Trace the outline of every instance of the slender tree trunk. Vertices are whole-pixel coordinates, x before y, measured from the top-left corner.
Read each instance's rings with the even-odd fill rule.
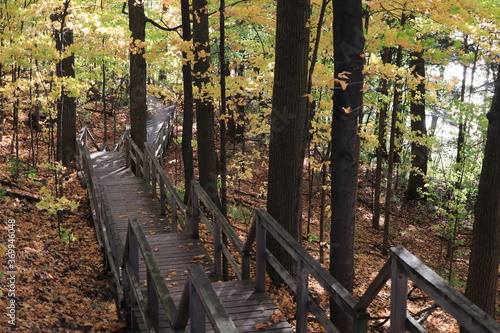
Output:
[[[359,155],[358,121],[362,112],[364,51],[364,36],[362,22],[362,0],[334,0],[334,45],[335,79],[345,80],[348,85],[344,90],[341,85],[335,85],[332,130],[331,178],[332,196],[331,205],[332,221],[330,239],[331,243],[330,256],[330,273],[346,288],[348,292],[352,292],[354,279],[354,231],[357,194]],[[330,299],[330,306],[331,320],[341,332],[352,332],[352,318]]]
[[[386,153],[386,147],[385,130],[387,113],[389,106],[388,102],[384,101],[380,110],[378,118],[378,145],[376,149],[376,166],[375,183],[374,204],[372,222],[372,227],[378,230],[380,227],[380,200],[381,194],[382,172],[382,165],[384,157]],[[390,64],[392,60],[393,48],[384,48],[382,55],[383,64]],[[381,84],[381,92],[384,97],[388,97],[388,80],[383,77]]]
[[[182,153],[184,169],[185,191],[184,202],[187,203],[191,188],[191,181],[194,177],[194,167],[192,141],[193,123],[194,112],[193,111],[193,86],[191,68],[191,64],[187,59],[187,54],[183,51],[183,58],[184,60],[182,68],[183,78],[184,98],[183,105],[183,121],[182,144]],[[190,11],[189,0],[181,0],[182,26],[182,37],[184,41],[191,41],[191,32]]]
[[[209,32],[207,0],[192,0],[194,14],[193,27],[193,40],[195,52],[194,76],[193,81],[197,91],[197,95],[195,101],[197,128],[198,155],[200,184],[207,192],[213,201],[220,207],[217,176],[217,160],[215,146],[215,131],[214,108],[212,101],[207,95],[206,88],[210,81],[208,74],[210,63]]]
[[[131,32],[133,41],[130,46],[131,49],[130,54],[130,108],[131,136],[134,142],[142,149],[144,144],[147,140],[147,116],[146,93],[146,61],[144,57],[145,49],[139,44],[145,41],[145,27],[146,19],[144,11],[144,0],[128,0],[129,16],[129,28]]]
[[[66,166],[74,159],[74,155],[76,151],[76,101],[75,97],[70,97],[67,91],[63,85],[60,99],[58,103],[57,128],[57,152],[56,150],[57,160],[61,161]],[[51,17],[53,21],[60,23],[59,30],[54,31],[54,37],[56,44],[56,48],[61,55],[68,47],[74,43],[73,30],[66,26],[66,18],[69,14],[70,0],[65,0],[61,13],[53,14]],[[58,62],[56,69],[56,75],[59,77],[66,77],[75,78],[75,67],[74,55],[72,54]]]
[[[384,214],[384,228],[382,253],[387,256],[389,245],[390,218],[393,181],[394,177],[393,174],[396,155],[396,132],[399,108],[401,103],[400,99],[401,97],[401,84],[395,83],[395,86],[393,98],[393,108],[391,118],[390,140],[389,145],[389,156],[387,176],[387,181]],[[397,53],[396,66],[400,68],[402,61],[402,47],[399,45]]]
[[[465,142],[465,136],[467,125],[467,119],[463,115],[459,115],[460,119],[459,124],[459,130],[457,139],[456,162],[455,160],[456,165],[455,168],[458,172],[461,168],[462,169],[461,165],[463,158],[463,149]],[[463,64],[463,68],[462,81],[460,95],[460,102],[463,103],[465,102],[466,86],[468,66],[465,64]],[[468,46],[469,48],[468,42],[468,38],[467,34],[464,38],[464,47],[467,51]],[[455,188],[460,189],[461,185],[460,179],[459,181],[458,178],[455,184]]]
[[[408,185],[405,195],[408,199],[421,199],[421,194],[418,189],[425,191],[424,187],[426,182],[428,155],[428,150],[426,144],[421,141],[426,139],[427,133],[426,125],[425,102],[425,60],[423,59],[422,52],[413,52],[410,56],[410,66],[413,76],[420,81],[411,91],[411,104],[410,108],[411,120],[411,134],[415,136],[411,143],[412,167],[410,174]]]
[[[309,0],[277,0],[276,51],[275,71],[273,91],[273,106],[271,116],[271,130],[269,152],[269,162],[267,210],[285,229],[295,240],[300,240],[302,218],[301,191],[305,143],[303,134],[306,123],[307,64],[309,47],[309,31],[308,22],[311,10]],[[289,271],[293,272],[294,262],[281,247],[270,241],[268,246],[273,253]],[[277,274],[270,275],[274,281],[280,281]]]
[[[475,217],[468,278],[465,295],[478,306],[491,316],[495,316],[495,302],[500,252],[500,64],[496,80],[494,97],[491,109],[487,116],[489,123],[485,151],[480,179],[478,196],[475,208]]]
[[[219,28],[220,32],[219,51],[220,79],[220,92],[221,96],[220,107],[220,120],[219,124],[220,128],[220,165],[221,187],[220,192],[222,213],[227,217],[227,154],[226,150],[227,136],[225,116],[226,114],[226,72],[227,74],[225,55],[225,17],[224,13],[225,9],[225,0],[220,0],[220,7],[219,14],[220,12]]]

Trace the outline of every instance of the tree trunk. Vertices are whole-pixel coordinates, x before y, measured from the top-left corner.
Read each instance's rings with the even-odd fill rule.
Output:
[[[144,144],[147,140],[147,116],[146,93],[146,61],[144,57],[145,49],[139,44],[145,41],[145,27],[146,19],[144,11],[144,4],[143,0],[128,0],[129,16],[129,28],[132,34],[133,40],[131,44],[130,61],[130,108],[131,136],[134,142],[142,149]]]
[[[475,208],[475,217],[468,278],[465,295],[478,306],[491,316],[495,316],[495,302],[500,251],[500,66],[496,80],[495,91],[491,108],[487,116],[489,121],[485,151],[480,179],[478,196]]]
[[[225,51],[225,17],[224,13],[225,9],[225,0],[220,0],[219,21],[219,29],[220,33],[219,50],[220,81],[220,119],[219,123],[220,129],[220,163],[219,165],[221,182],[220,193],[221,206],[223,215],[227,217],[227,154],[226,147],[227,139],[226,122],[225,118],[226,114],[226,76],[227,72],[226,68]]]
[[[402,89],[401,85],[396,82],[393,97],[393,105],[391,119],[391,124],[389,144],[389,155],[387,177],[387,181],[384,214],[384,225],[383,244],[382,251],[383,255],[387,255],[389,246],[390,215],[391,211],[391,201],[393,189],[393,183],[394,175],[393,177],[394,166],[397,155],[396,143],[398,114],[401,104],[400,98]],[[396,66],[401,68],[402,60],[402,48],[400,45],[397,50],[396,61]],[[402,26],[404,19],[404,15],[402,21]]]
[[[191,181],[194,177],[194,167],[192,141],[193,121],[194,112],[193,111],[193,94],[191,64],[187,59],[187,54],[183,51],[183,57],[184,61],[182,66],[184,95],[183,108],[183,121],[182,144],[182,153],[184,169],[185,189],[184,202],[187,203],[191,188]],[[184,41],[191,41],[191,29],[189,0],[181,0],[182,24],[182,37]]]
[[[56,158],[61,161],[66,166],[74,159],[74,155],[76,151],[76,102],[75,97],[70,97],[63,85],[60,99],[58,103],[57,124],[57,145]],[[70,0],[66,0],[60,13],[54,14],[51,17],[52,21],[60,23],[60,28],[54,32],[54,37],[56,44],[56,48],[61,55],[68,46],[72,45],[74,41],[73,34],[73,30],[67,27],[65,23],[66,18],[69,13]],[[56,75],[59,77],[75,77],[74,60],[74,55],[72,54],[61,60],[56,66]]]
[[[301,192],[304,152],[305,145],[303,133],[306,125],[307,66],[309,46],[309,31],[308,22],[311,11],[309,0],[278,0],[277,5],[276,46],[276,54],[272,112],[271,117],[271,128],[269,152],[269,164],[267,206],[267,210],[288,232],[295,240],[300,240],[301,236],[302,208],[301,202],[302,198]],[[293,260],[274,242],[270,241],[268,246],[273,253],[289,271],[293,272]],[[281,281],[276,274],[271,274],[274,282]]]
[[[412,167],[410,174],[408,185],[405,195],[408,199],[421,199],[421,194],[425,190],[424,186],[426,182],[425,180],[427,173],[428,151],[427,146],[420,141],[426,138],[427,134],[425,108],[425,61],[422,56],[422,52],[412,52],[410,62],[410,68],[412,68],[412,74],[420,81],[415,87],[411,89],[411,103],[410,107],[411,121],[411,132],[414,137],[411,143]],[[422,191],[420,194],[418,189]]]
[[[388,102],[384,101],[380,110],[378,118],[378,145],[376,149],[376,163],[375,186],[374,201],[372,223],[372,227],[378,230],[380,227],[380,204],[382,176],[382,165],[384,157],[386,154],[386,145],[385,130],[387,114],[389,106]],[[391,64],[394,49],[392,48],[384,48],[382,55],[383,64]],[[387,78],[383,78],[381,84],[381,92],[386,98],[388,95],[388,82]]]
[[[344,89],[341,85],[335,84],[332,129],[331,180],[332,194],[331,207],[332,221],[330,239],[331,243],[330,256],[330,272],[350,293],[353,289],[354,273],[354,240],[355,210],[357,199],[357,182],[359,158],[359,148],[358,121],[362,112],[362,103],[364,52],[364,37],[362,23],[362,0],[352,0],[347,2],[343,0],[334,0],[334,45],[335,79],[344,80],[349,85]],[[341,332],[352,332],[352,318],[330,299],[330,306],[331,320]]]
[[[214,109],[211,98],[207,96],[206,88],[210,81],[208,74],[210,63],[209,30],[207,0],[193,0],[193,10],[195,19],[193,21],[193,40],[195,52],[195,58],[193,82],[198,91],[195,101],[197,128],[199,175],[200,184],[205,190],[214,202],[220,207],[220,203],[218,191],[217,172],[217,162],[215,146],[215,132]]]

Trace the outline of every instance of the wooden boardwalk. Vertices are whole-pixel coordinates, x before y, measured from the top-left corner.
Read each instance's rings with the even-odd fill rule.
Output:
[[[337,281],[265,210],[256,209],[251,229],[244,243],[198,182],[192,180],[190,197],[187,206],[182,202],[158,162],[158,157],[170,135],[172,126],[172,111],[153,98],[149,98],[149,104],[158,112],[151,112],[147,123],[151,128],[145,150],[141,151],[131,139],[127,129],[113,151],[90,152],[86,145],[89,139],[97,146],[88,129],[84,128],[79,136],[78,157],[89,193],[97,236],[116,287],[117,310],[137,332],[198,332],[213,331],[226,333],[245,332],[295,332],[285,319],[273,324],[272,317],[277,308],[266,293],[266,267],[272,266],[295,295],[295,328],[297,332],[307,333],[311,313],[327,332],[339,332],[309,292],[309,283],[313,278],[330,296],[331,300],[343,309],[353,320],[353,333],[368,333],[370,316],[366,310],[390,278],[391,282],[391,332],[427,332],[407,311],[408,279],[471,332],[500,332],[500,325],[447,283],[418,259],[402,247],[391,247],[391,256],[360,299],[356,299]],[[291,274],[267,248],[268,241],[280,244],[296,262],[295,271]],[[225,276],[229,265],[240,280],[219,282],[216,277]],[[203,223],[210,234],[206,238],[208,253],[198,234]],[[250,280],[251,270],[255,275],[255,280]],[[133,164],[137,177],[129,168]],[[125,146],[125,152],[117,151]]]
[[[142,229],[154,254],[157,264],[175,303],[178,308],[187,279],[187,268],[189,264],[198,263],[202,265],[225,309],[233,321],[239,332],[260,332],[264,331],[283,332],[294,332],[288,322],[283,321],[269,325],[265,330],[257,328],[263,324],[271,323],[271,314],[278,309],[266,293],[256,293],[255,288],[255,280],[221,282],[216,281],[213,262],[199,238],[195,239],[185,233],[172,233],[168,217],[162,215],[159,201],[151,196],[151,185],[141,177],[136,177],[126,165],[125,153],[113,151],[99,151],[90,154],[90,161],[98,186],[106,195],[111,213],[122,244],[126,243],[127,232],[130,219],[137,218]],[[143,295],[147,295],[146,284],[146,267],[142,257],[139,264],[139,282]],[[167,320],[167,316],[160,306],[160,332],[173,332]],[[144,327],[138,318],[139,326],[142,332]],[[149,132],[148,139],[153,136],[155,132]],[[207,331],[211,331],[211,327],[207,324]],[[157,122],[153,121],[154,126],[159,127]]]

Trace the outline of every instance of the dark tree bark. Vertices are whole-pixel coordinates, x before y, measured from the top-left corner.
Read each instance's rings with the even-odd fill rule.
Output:
[[[143,0],[128,0],[129,16],[129,28],[131,32],[133,40],[130,46],[131,49],[130,54],[130,108],[131,136],[134,142],[142,149],[144,144],[147,140],[147,119],[146,90],[146,61],[144,57],[145,49],[139,44],[145,40],[145,31],[146,17],[144,11],[144,4]]]
[[[62,86],[61,98],[58,103],[57,124],[57,143],[56,158],[61,161],[66,166],[74,159],[74,155],[76,151],[76,101],[75,97],[70,97],[68,91]],[[54,37],[56,44],[56,49],[62,54],[68,46],[72,45],[74,41],[72,29],[66,27],[66,19],[69,13],[70,0],[66,0],[63,4],[62,8],[56,13],[51,15],[51,20],[60,24],[59,29],[54,31]],[[74,55],[72,54],[61,60],[56,66],[56,75],[59,77],[75,77],[75,67]]]
[[[308,22],[311,11],[309,0],[278,0],[277,5],[276,38],[276,53],[270,140],[269,153],[269,164],[267,206],[268,211],[288,232],[295,239],[299,240],[301,236],[302,208],[301,201],[302,197],[301,192],[304,153],[305,145],[303,134],[306,126],[307,80],[307,66],[309,46],[309,31]],[[293,260],[285,254],[283,250],[271,241],[267,246],[288,270],[293,271]],[[273,273],[272,277],[275,282],[280,281],[277,275]]]
[[[491,316],[495,316],[495,302],[500,251],[500,63],[499,72],[496,79],[495,90],[491,109],[487,116],[489,121],[485,151],[480,179],[478,196],[475,208],[475,217],[468,278],[465,295],[478,306]]]
[[[195,54],[194,74],[193,81],[194,85],[198,90],[198,95],[195,100],[197,131],[199,173],[200,184],[207,192],[213,201],[220,207],[220,202],[218,193],[217,170],[217,160],[215,146],[215,132],[214,107],[211,98],[208,97],[205,88],[211,82],[207,74],[210,66],[209,29],[207,0],[192,0],[194,17],[193,24],[193,39]]]
[[[193,86],[191,68],[191,64],[187,59],[185,51],[183,54],[184,61],[182,66],[184,95],[183,108],[183,121],[182,144],[182,153],[184,169],[185,187],[185,191],[184,202],[187,203],[191,188],[191,181],[194,177],[194,167],[192,141],[193,121],[194,114],[193,109]],[[182,37],[184,41],[191,41],[191,33],[190,10],[189,0],[181,0],[182,28]]]
[[[412,68],[412,73],[419,81],[416,87],[411,89],[411,103],[410,107],[411,121],[411,130],[415,138],[411,143],[412,167],[407,188],[404,195],[409,199],[422,199],[421,194],[418,189],[424,192],[426,180],[428,156],[428,150],[427,146],[418,141],[427,136],[425,106],[425,61],[422,56],[422,52],[412,52],[410,55],[410,68]]]
[[[334,0],[334,45],[335,79],[346,81],[347,86],[344,90],[341,85],[336,83],[334,93],[334,103],[332,127],[331,182],[332,191],[331,208],[332,214],[330,260],[330,272],[350,293],[353,289],[354,271],[354,242],[355,208],[357,200],[357,182],[359,159],[359,148],[358,121],[362,112],[362,102],[364,54],[364,36],[362,22],[362,0]],[[331,320],[341,332],[352,332],[352,319],[330,299],[330,306]]]
[[[227,154],[226,147],[227,139],[226,122],[224,118],[226,114],[226,76],[227,72],[226,68],[225,51],[225,0],[220,0],[219,21],[219,29],[220,33],[219,50],[220,81],[220,92],[221,96],[220,105],[220,119],[219,123],[220,129],[220,173],[221,181],[220,196],[222,213],[227,217]]]
[[[385,130],[387,114],[389,107],[389,102],[384,101],[380,110],[378,118],[378,145],[376,151],[376,161],[375,184],[374,203],[373,210],[372,227],[378,230],[380,227],[380,200],[381,194],[382,172],[382,165],[384,157],[386,153],[386,145]],[[393,48],[385,48],[382,52],[382,60],[384,64],[391,64],[394,50]],[[381,87],[381,92],[386,98],[388,95],[388,90],[389,84],[387,78],[383,78],[380,85]]]

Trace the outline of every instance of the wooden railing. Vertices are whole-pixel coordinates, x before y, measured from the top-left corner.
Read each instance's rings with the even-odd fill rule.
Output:
[[[127,165],[136,164],[136,175],[144,177],[151,184],[151,194],[161,202],[162,215],[170,211],[172,231],[180,230],[189,233],[195,238],[199,238],[199,226],[202,221],[213,238],[215,273],[218,277],[227,278],[228,262],[239,279],[249,279],[252,268],[252,256],[255,255],[256,290],[264,293],[266,286],[266,267],[269,262],[295,294],[297,305],[296,309],[297,332],[307,332],[307,312],[314,314],[317,320],[329,332],[339,332],[309,293],[308,285],[311,278],[316,280],[336,303],[353,318],[353,332],[367,332],[369,316],[366,310],[388,280],[391,279],[391,333],[409,332],[426,332],[419,323],[408,314],[406,309],[407,293],[407,279],[411,280],[442,308],[447,311],[471,332],[500,332],[500,325],[447,283],[423,263],[402,247],[392,247],[390,258],[361,298],[357,300],[315,260],[308,253],[297,241],[292,238],[278,222],[262,209],[255,210],[255,217],[246,242],[242,242],[231,225],[198,182],[193,180],[191,192],[187,206],[183,203],[162,169],[154,151],[148,145],[142,153],[126,131],[122,144],[126,149]],[[107,198],[93,185],[92,170],[87,169],[89,189],[93,193],[93,206],[98,207],[98,223],[102,231],[97,231],[115,274],[121,263],[123,274],[128,276],[117,282],[118,288],[127,290],[121,295],[133,295],[127,301],[130,309],[135,305],[139,306],[142,318],[151,331],[157,331],[158,313],[157,305],[159,300],[166,312],[170,323],[181,331],[185,328],[186,316],[184,311],[188,297],[192,297],[191,322],[203,322],[197,314],[202,304],[210,317],[223,328],[220,332],[232,332],[231,323],[211,292],[203,292],[208,285],[197,268],[190,268],[189,285],[178,312],[172,303],[165,282],[161,278],[151,250],[137,222],[130,221],[126,247],[124,251],[106,208]],[[272,237],[296,260],[296,270],[293,274],[286,270],[266,247],[268,237]],[[140,292],[138,281],[138,265],[139,251],[146,262],[148,278],[147,302]],[[83,159],[89,161],[88,150],[85,146]],[[217,315],[209,309],[216,309]]]
[[[166,121],[163,123],[155,137],[155,138],[151,146],[151,149],[157,158],[161,157],[162,154],[168,142],[173,131],[173,122],[175,118],[175,108],[172,107],[174,111],[172,113],[168,113]]]
[[[89,147],[83,145],[83,141],[79,141],[77,145],[78,153],[77,157],[81,166],[83,181],[86,185],[89,197],[94,226],[96,233],[97,240],[104,255],[105,267],[111,271],[113,280],[115,284],[115,299],[117,304],[118,314],[120,318],[124,319],[124,314],[121,312],[123,299],[123,289],[120,271],[120,261],[123,255],[123,246],[115,224],[106,192],[99,187],[90,159]]]
[[[105,143],[101,146],[100,147],[91,132],[85,125],[81,130],[79,134],[77,136],[77,142],[81,142],[84,146],[90,146],[89,142],[99,151],[109,150],[108,149],[108,143]]]
[[[122,262],[124,292],[127,308],[131,309],[138,308],[140,312],[142,321],[145,325],[148,332],[159,332],[160,317],[158,304],[160,304],[167,315],[167,319],[176,332],[185,332],[188,321],[190,318],[190,330],[194,332],[205,332],[205,314],[216,332],[229,333],[237,332],[233,322],[228,316],[204,270],[199,264],[189,264],[187,283],[182,295],[178,311],[165,282],[162,276],[152,250],[143,231],[140,227],[139,222],[135,218],[129,221],[125,250]],[[141,293],[139,281],[139,260],[140,256],[144,260],[146,268],[147,298]],[[132,329],[138,329],[137,322],[131,322]]]
[[[151,196],[158,199],[160,203],[161,214],[166,216],[169,211],[170,215],[171,227],[172,232],[177,232],[179,229],[184,230],[185,226],[186,206],[180,198],[177,192],[164,172],[155,154],[149,146],[145,145],[145,150],[142,156],[143,160],[142,170],[144,179],[150,183],[151,191],[150,189]]]

